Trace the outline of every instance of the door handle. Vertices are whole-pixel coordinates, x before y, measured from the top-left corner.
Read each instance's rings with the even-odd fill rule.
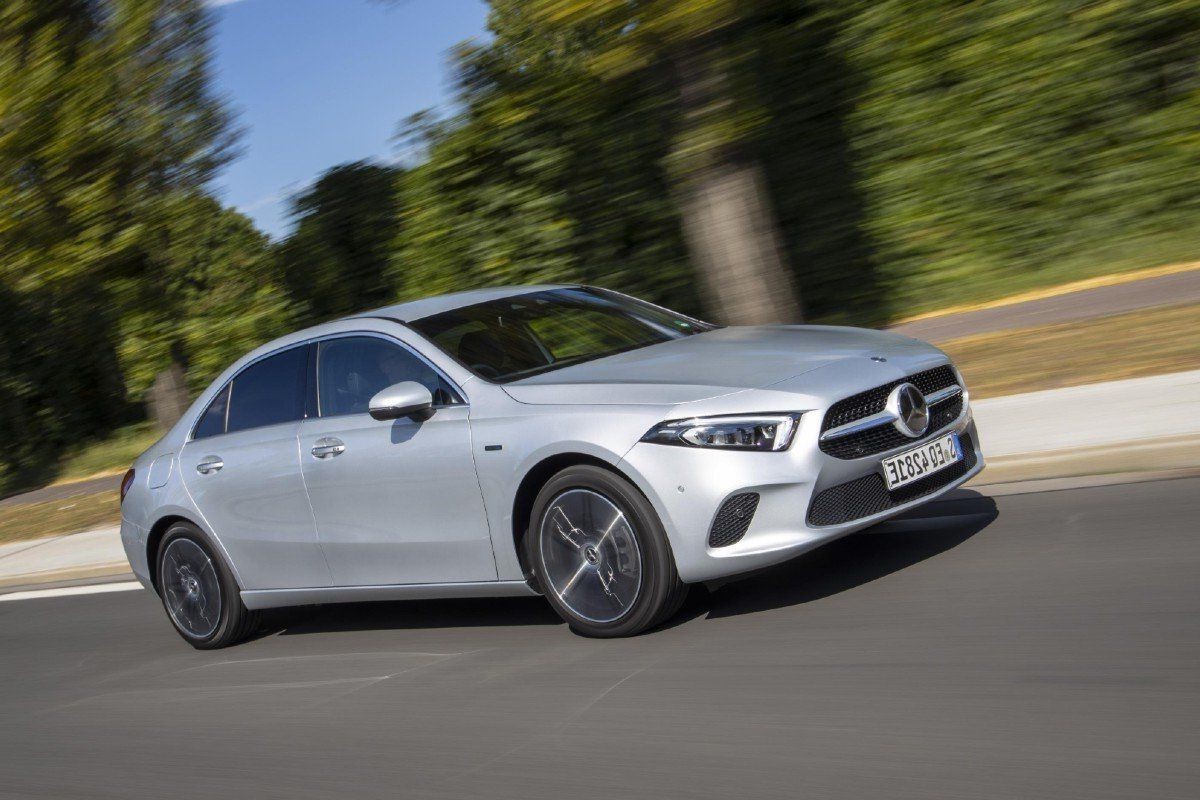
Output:
[[[345,444],[341,440],[334,437],[322,437],[316,441],[311,449],[312,455],[319,459],[334,457],[345,451]]]
[[[206,456],[196,467],[197,472],[203,475],[213,474],[223,468],[223,461],[220,457],[214,456]]]

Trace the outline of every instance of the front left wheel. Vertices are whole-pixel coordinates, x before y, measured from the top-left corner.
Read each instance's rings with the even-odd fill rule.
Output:
[[[234,644],[244,639],[257,629],[260,615],[245,608],[235,579],[198,529],[189,523],[181,522],[172,526],[164,536],[159,547],[157,579],[159,594],[169,618],[182,638],[197,649],[216,649]]]
[[[686,586],[680,581],[663,527],[652,506],[640,492],[624,478],[600,467],[581,465],[560,471],[545,484],[535,501],[529,529],[525,537],[526,556],[548,601],[577,633],[594,637],[630,636],[661,623],[678,610],[686,594]]]

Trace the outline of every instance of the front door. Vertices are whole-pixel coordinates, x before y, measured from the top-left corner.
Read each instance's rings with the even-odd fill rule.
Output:
[[[245,590],[329,586],[331,576],[319,543],[302,476],[297,444],[298,429],[305,410],[308,375],[308,346],[299,346],[257,361],[240,372],[215,398],[197,424],[192,439],[182,448],[179,459],[184,482],[206,523],[229,554]]]
[[[450,383],[422,358],[393,339],[380,336],[352,335],[321,341],[317,356],[319,417],[301,422],[299,439],[302,470],[321,542],[336,585],[349,586],[488,581],[497,577],[489,531],[472,455],[468,408]],[[434,396],[435,410],[427,419],[374,420],[367,412],[370,398],[385,387],[409,379],[425,384]]]

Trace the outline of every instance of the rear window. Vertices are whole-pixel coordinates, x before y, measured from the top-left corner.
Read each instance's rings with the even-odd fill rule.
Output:
[[[205,438],[221,434],[225,432],[226,413],[230,386],[226,385],[213,399],[197,424],[193,433],[193,439]]]
[[[232,432],[299,420],[305,416],[308,371],[309,347],[300,346],[260,360],[239,373],[232,382],[229,403],[227,432]]]

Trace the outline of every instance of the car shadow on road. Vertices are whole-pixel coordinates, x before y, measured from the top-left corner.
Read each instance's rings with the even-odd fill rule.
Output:
[[[970,490],[959,490],[946,499],[920,508],[882,524],[835,541],[784,563],[710,590],[693,591],[680,614],[663,626],[672,627],[700,617],[719,618],[759,612],[811,602],[850,590],[931,558],[962,544],[992,523],[999,514],[994,499]]]
[[[273,621],[268,621],[260,635],[298,635],[320,633],[376,630],[545,625],[563,624],[544,599],[537,597],[436,600],[415,600],[351,603],[282,610]]]
[[[656,630],[671,628],[701,617],[716,618],[752,613],[806,603],[843,592],[929,559],[962,543],[987,527],[998,515],[995,501],[976,492],[959,490],[947,499],[931,504],[863,532],[843,538],[790,561],[708,591],[696,586],[680,613]],[[309,634],[352,631],[505,626],[555,625],[563,623],[542,598],[532,597],[354,603],[281,610],[271,615],[258,636]]]

